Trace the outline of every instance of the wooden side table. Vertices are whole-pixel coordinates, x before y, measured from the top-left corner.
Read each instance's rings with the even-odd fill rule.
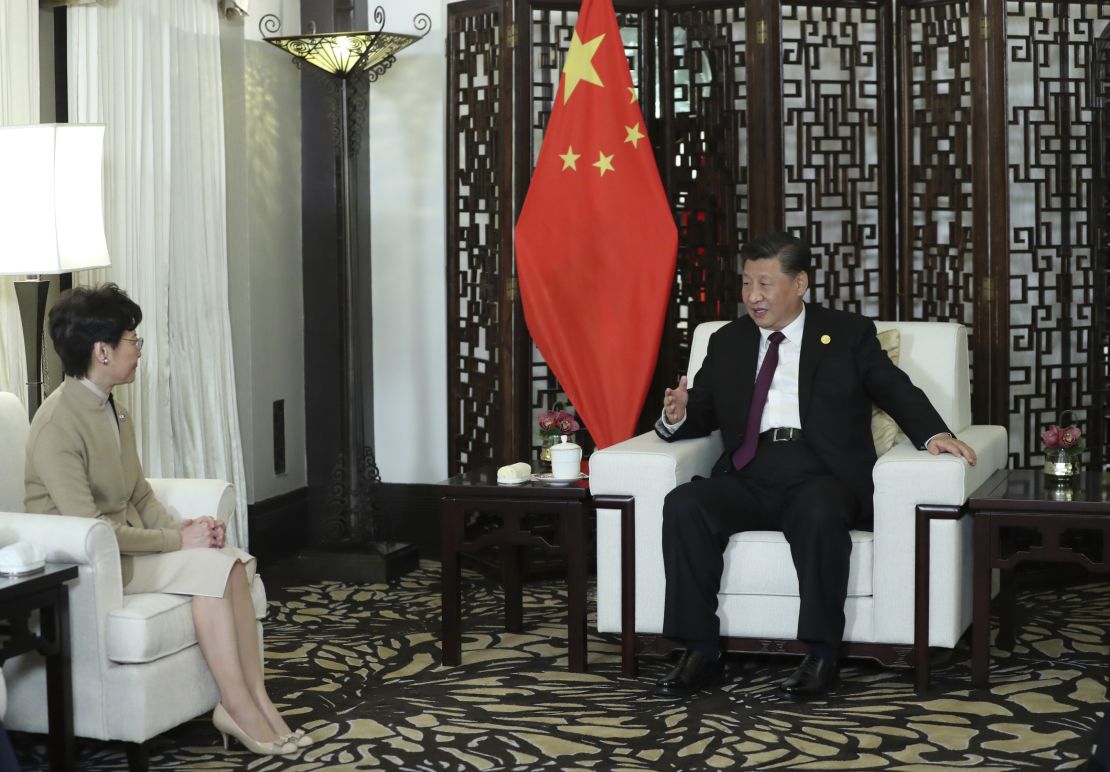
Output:
[[[22,577],[0,577],[0,618],[6,625],[0,636],[0,665],[10,657],[35,651],[45,657],[49,735],[48,748],[51,771],[75,770],[75,743],[74,739],[68,604],[69,600],[67,582],[77,578],[79,568],[73,564],[47,564],[45,571]],[[34,633],[30,627],[31,612],[39,611],[40,632]]]
[[[1013,640],[1013,611],[1012,568],[1026,560],[1046,562],[1079,564],[1091,572],[1110,574],[1110,476],[1097,472],[1082,473],[1073,486],[1058,487],[1048,483],[1041,470],[999,470],[971,495],[966,506],[974,519],[974,535],[972,665],[972,686],[985,689],[989,684],[989,646],[991,581],[992,569],[1001,569],[1003,574],[999,640]],[[1081,550],[1075,535],[1099,533],[1098,550]],[[1019,529],[1033,535],[1029,544],[1020,547],[1008,534]]]
[[[586,668],[586,566],[584,520],[589,507],[600,506],[632,511],[633,497],[591,497],[586,480],[563,486],[527,482],[517,485],[501,485],[496,482],[496,470],[482,469],[453,477],[439,484],[443,491],[441,503],[442,597],[441,621],[442,663],[457,666],[461,661],[460,554],[494,545],[498,546],[503,575],[505,629],[511,632],[520,632],[523,625],[523,612],[519,549],[523,546],[537,546],[563,556],[567,567],[568,606],[568,665],[571,672],[584,672]],[[464,540],[465,519],[468,512],[485,512],[501,517],[501,527],[470,542]],[[559,517],[554,544],[527,529],[524,517],[533,514],[551,514]]]

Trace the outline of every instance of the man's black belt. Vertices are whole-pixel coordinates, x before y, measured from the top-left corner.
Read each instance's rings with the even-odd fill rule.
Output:
[[[802,438],[802,429],[785,427],[776,427],[768,430],[760,434],[760,440],[774,442],[785,442],[792,441]]]

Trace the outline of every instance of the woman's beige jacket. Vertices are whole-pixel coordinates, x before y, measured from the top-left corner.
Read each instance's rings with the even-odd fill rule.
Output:
[[[127,584],[132,574],[130,555],[173,551],[181,548],[180,524],[156,499],[143,473],[136,450],[133,422],[129,413],[118,404],[119,431],[118,440],[109,420],[105,419],[105,400],[76,379],[68,378],[45,400],[32,421],[28,443],[25,477],[25,504],[27,512],[97,517],[109,523],[115,531],[121,552],[123,583]]]

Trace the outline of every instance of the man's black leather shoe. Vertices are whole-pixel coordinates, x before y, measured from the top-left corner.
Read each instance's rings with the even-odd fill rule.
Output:
[[[838,681],[839,671],[839,663],[832,659],[824,658],[808,654],[790,676],[786,678],[780,688],[790,694],[796,696],[806,697],[823,695]]]
[[[685,698],[706,687],[714,685],[720,681],[723,673],[723,655],[711,661],[699,651],[686,650],[678,663],[656,686],[653,694],[658,697]]]

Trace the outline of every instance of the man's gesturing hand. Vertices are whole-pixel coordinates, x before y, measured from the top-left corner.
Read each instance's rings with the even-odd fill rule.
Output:
[[[669,388],[665,389],[664,408],[667,423],[676,424],[684,419],[688,401],[687,378],[684,374],[679,379],[677,388],[673,389]]]

